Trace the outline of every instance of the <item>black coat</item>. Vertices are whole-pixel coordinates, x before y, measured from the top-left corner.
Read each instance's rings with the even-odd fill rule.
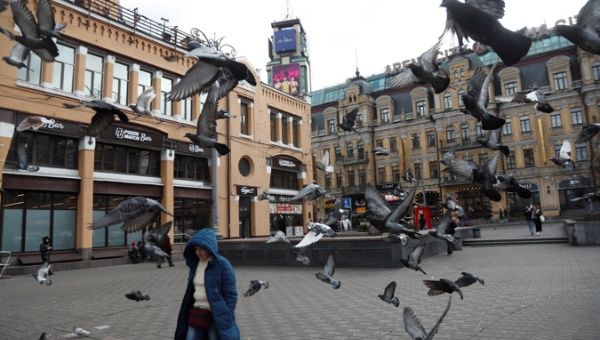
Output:
[[[43,262],[49,262],[50,260],[50,244],[47,244],[43,242],[40,245],[40,254]]]

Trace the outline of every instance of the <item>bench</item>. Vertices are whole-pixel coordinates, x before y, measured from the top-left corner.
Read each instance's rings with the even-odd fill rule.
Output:
[[[127,257],[128,255],[128,250],[125,248],[120,248],[114,249],[93,249],[92,252],[92,259],[107,259],[112,258]]]

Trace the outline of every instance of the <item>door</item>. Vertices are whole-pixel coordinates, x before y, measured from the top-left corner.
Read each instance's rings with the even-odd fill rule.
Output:
[[[250,211],[251,203],[251,197],[246,197],[242,196],[239,200],[239,216],[240,238],[250,238],[251,222],[251,209]]]

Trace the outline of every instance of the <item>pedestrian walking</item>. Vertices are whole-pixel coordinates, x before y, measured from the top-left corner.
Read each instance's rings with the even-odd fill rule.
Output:
[[[180,309],[174,340],[240,340],[240,332],[235,320],[235,309],[237,301],[237,292],[235,272],[229,261],[218,253],[218,245],[214,231],[208,227],[196,233],[187,244],[184,251],[184,257],[189,270],[187,286]]]
[[[419,215],[419,230],[421,230],[425,229],[426,225],[426,220],[423,212],[420,212]]]
[[[446,230],[446,234],[448,234],[454,236],[455,232],[455,228],[458,226],[457,223],[458,217],[453,215],[451,216],[451,220]],[[448,255],[452,255],[453,251],[453,242],[447,241],[447,253]]]
[[[542,225],[545,220],[545,218],[543,215],[543,213],[538,204],[536,204],[533,208],[533,213],[532,213],[534,224],[535,224],[536,234],[538,236],[542,235]]]
[[[535,221],[534,223],[533,216],[533,208],[534,208],[532,203],[531,203],[527,206],[526,207],[524,213],[526,220],[528,224],[528,228],[530,233],[530,235],[534,235]]]
[[[50,252],[53,248],[51,245],[51,238],[48,236],[44,236],[41,243],[40,244],[39,248],[41,257],[43,263],[47,263],[50,264]],[[53,273],[51,269],[50,268],[48,274],[52,276]]]
[[[344,231],[347,231],[352,230],[352,224],[350,220],[350,219],[347,218],[349,217],[345,217],[342,221],[341,223]]]

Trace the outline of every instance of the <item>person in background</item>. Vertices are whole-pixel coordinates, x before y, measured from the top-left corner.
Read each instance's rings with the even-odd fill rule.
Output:
[[[451,220],[446,231],[447,234],[454,236],[455,232],[455,228],[457,227],[458,217],[453,214],[451,218]],[[447,253],[448,255],[452,255],[453,251],[453,243],[446,240],[447,244]]]
[[[426,220],[423,212],[420,212],[419,215],[419,230],[421,230],[425,229],[426,225]]]
[[[138,262],[145,262],[150,260],[146,253],[144,246],[144,244],[141,240],[137,242],[137,246],[139,253],[140,257],[140,261]]]
[[[214,231],[208,227],[197,232],[187,244],[184,251],[184,258],[189,269],[187,285],[178,316],[177,325],[174,340],[240,340],[240,333],[235,318],[235,310],[237,302],[237,292],[235,272],[229,261],[218,253],[218,244]]]
[[[524,213],[526,220],[528,224],[528,227],[531,237],[534,233],[534,228],[535,224],[533,220],[533,204],[531,203],[527,206],[526,207]]]
[[[139,251],[137,245],[135,241],[131,241],[133,242],[128,246],[128,255],[133,264],[137,264],[140,260]]]
[[[535,204],[533,208],[532,217],[533,221],[535,225],[536,233],[537,236],[542,235],[542,224],[544,220],[543,213],[540,208],[538,204]]]
[[[43,263],[47,263],[50,264],[50,252],[53,248],[51,245],[51,238],[48,236],[44,236],[42,240],[42,242],[39,247],[40,251],[41,258]],[[51,275],[53,274],[52,270],[50,269],[48,273]]]

